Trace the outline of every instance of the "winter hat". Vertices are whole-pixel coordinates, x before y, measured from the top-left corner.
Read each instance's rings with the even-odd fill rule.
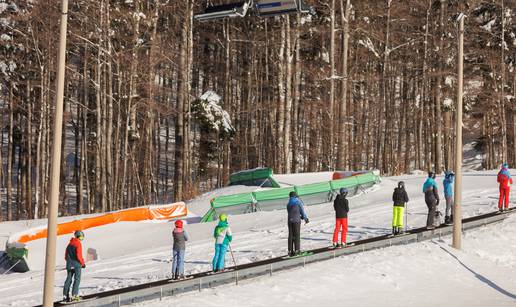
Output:
[[[404,188],[405,186],[405,185],[404,181],[400,181],[398,184],[398,188]]]
[[[436,175],[433,171],[429,171],[428,173],[428,177],[434,179],[435,179]]]
[[[506,162],[504,163],[503,163],[502,167],[505,168],[509,168],[509,166],[507,162]]]
[[[289,194],[289,197],[297,197],[297,193],[295,191],[291,191]]]
[[[225,214],[220,214],[219,216],[219,220],[223,222],[226,221],[227,221],[227,215]]]
[[[347,195],[348,193],[348,189],[344,188],[341,188],[340,190],[340,194]]]
[[[178,228],[183,228],[183,222],[180,220],[176,220],[175,223],[175,227]]]
[[[84,238],[84,233],[82,231],[78,230],[74,232],[74,237],[82,241]]]

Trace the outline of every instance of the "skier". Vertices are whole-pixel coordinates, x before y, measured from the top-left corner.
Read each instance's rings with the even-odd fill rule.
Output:
[[[300,231],[301,219],[305,220],[305,224],[309,223],[309,220],[304,210],[303,204],[294,191],[289,193],[289,200],[287,205],[288,219],[288,228],[289,232],[288,239],[288,255],[292,256],[300,254]]]
[[[500,193],[498,207],[500,212],[504,212],[504,206],[507,211],[509,207],[510,185],[512,185],[513,181],[508,169],[509,165],[505,162],[498,174],[497,179],[498,184],[499,182],[499,189]]]
[[[67,277],[64,286],[63,291],[64,301],[69,302],[76,301],[80,301],[79,291],[79,287],[81,279],[81,270],[85,268],[85,264],[84,260],[82,256],[82,246],[81,242],[84,238],[84,235],[82,231],[75,231],[74,236],[70,241],[66,249],[65,254]],[[73,280],[72,296],[70,296],[70,287]]]
[[[175,222],[175,228],[172,233],[173,237],[173,252],[172,275],[172,279],[184,279],[184,266],[185,246],[185,242],[189,240],[188,234],[183,227],[183,223],[180,219]]]
[[[428,173],[428,177],[423,186],[423,192],[425,195],[425,201],[428,208],[427,226],[425,227],[428,229],[435,229],[434,220],[436,213],[436,209],[439,203],[439,197],[437,185],[435,181],[436,174],[431,171]]]
[[[395,235],[403,233],[403,217],[405,205],[409,200],[408,195],[405,189],[405,185],[403,181],[399,181],[398,186],[394,190],[392,198],[393,202],[393,219],[392,223],[393,229],[393,235]]]
[[[349,203],[346,197],[348,195],[348,191],[345,187],[340,189],[340,194],[337,195],[334,201],[334,208],[336,216],[336,222],[334,231],[333,236],[333,247],[343,247],[346,243],[346,239],[348,228],[348,221]],[[341,229],[342,229],[341,238],[340,244],[338,244],[338,236]]]
[[[444,194],[446,202],[445,219],[445,224],[449,224],[453,223],[453,201],[454,203],[453,194],[454,196],[453,190],[454,174],[452,171],[448,171],[446,172],[445,173],[445,179],[443,180]]]
[[[214,228],[215,248],[215,252],[212,263],[214,273],[224,270],[225,264],[225,255],[227,251],[229,245],[232,240],[232,235],[231,230],[228,224],[228,218],[226,214],[221,214],[219,217],[219,221],[218,225]]]

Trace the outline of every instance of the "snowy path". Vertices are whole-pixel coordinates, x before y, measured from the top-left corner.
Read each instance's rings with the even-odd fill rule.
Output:
[[[338,258],[287,271],[277,273],[271,277],[266,277],[240,282],[238,287],[233,285],[203,290],[199,293],[192,293],[140,304],[147,306],[243,306],[242,301],[247,306],[360,306],[368,307],[377,306],[466,306],[470,307],[497,306],[516,306],[516,296],[516,215],[513,215],[502,223],[494,224],[478,229],[468,231],[463,239],[463,251],[457,251],[450,247],[451,237],[406,245],[396,246]]]
[[[134,225],[130,223],[121,223],[86,232],[86,242],[97,248],[102,259],[88,263],[83,275],[81,290],[83,294],[118,288],[164,278],[170,271],[171,223],[155,223]],[[348,240],[352,241],[390,232],[392,190],[398,180],[405,180],[410,199],[409,206],[409,226],[419,227],[425,223],[427,210],[420,189],[425,177],[412,175],[385,179],[382,183],[365,194],[351,199],[350,226]],[[234,242],[232,246],[239,264],[286,254],[286,220],[285,213],[281,211],[261,212],[252,215],[232,216],[230,221],[234,234]],[[0,277],[0,305],[30,305],[40,302],[43,280],[41,268],[25,274],[10,274]],[[476,172],[464,175],[464,207],[465,217],[487,212],[494,210],[497,192],[495,172]],[[187,245],[186,266],[187,274],[210,270],[213,245],[211,237],[213,223],[188,225],[187,229],[192,237],[192,242]],[[331,203],[307,208],[311,223],[302,226],[302,249],[327,246],[330,241],[334,223],[334,215]],[[45,240],[41,240],[30,246],[30,257],[43,257]],[[60,297],[65,276],[65,272],[61,270],[56,273],[56,298]],[[120,249],[118,254],[107,254],[102,252],[107,244]],[[146,248],[137,251],[140,243],[145,241]],[[0,223],[0,233],[8,231],[2,229]],[[231,266],[231,258],[227,257],[227,260]],[[439,183],[443,180],[438,178]]]

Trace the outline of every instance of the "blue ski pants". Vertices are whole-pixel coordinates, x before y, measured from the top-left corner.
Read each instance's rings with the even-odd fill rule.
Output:
[[[185,250],[173,250],[173,254],[172,271],[172,275],[184,275],[184,262]]]
[[[77,296],[79,292],[79,287],[81,279],[81,267],[75,267],[71,269],[67,269],[67,278],[66,278],[63,290],[63,296],[68,297],[70,293],[70,287],[73,280],[72,295],[73,296]]]
[[[215,252],[212,263],[213,269],[214,270],[220,270],[224,269],[225,265],[225,256],[227,249],[227,245],[223,244],[216,244],[215,247]]]

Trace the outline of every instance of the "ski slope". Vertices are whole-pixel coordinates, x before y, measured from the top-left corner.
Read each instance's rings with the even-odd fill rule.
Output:
[[[97,249],[100,260],[87,262],[87,267],[83,274],[80,293],[85,294],[118,288],[164,278],[170,275],[172,238],[171,237],[172,223],[164,222],[145,222],[133,223],[126,222],[99,227],[85,232],[84,250],[90,247]],[[417,227],[425,224],[427,211],[421,187],[425,179],[425,175],[407,175],[398,177],[384,178],[380,184],[350,199],[349,231],[348,236],[349,241],[380,235],[391,231],[392,191],[399,180],[404,180],[410,199],[408,206],[409,227]],[[233,249],[237,263],[241,264],[286,254],[286,215],[283,210],[230,217],[230,224],[234,233]],[[45,240],[39,240],[29,244],[29,259],[32,271],[24,274],[9,274],[0,276],[0,305],[25,306],[41,303],[43,283],[43,269]],[[496,180],[496,171],[466,172],[463,178],[463,212],[466,217],[495,210],[498,191]],[[214,222],[202,224],[192,224],[185,226],[192,240],[187,245],[185,269],[187,274],[210,270],[213,251],[212,231],[214,226]],[[334,213],[331,203],[307,207],[310,223],[302,226],[302,248],[306,249],[326,246],[330,243],[334,222]],[[58,262],[55,287],[55,297],[60,298],[65,275],[63,257],[58,256]],[[22,230],[29,222],[0,223],[0,234],[3,241],[6,234]],[[312,182],[314,174],[287,175],[282,181],[289,179],[296,184]],[[192,203],[190,210],[200,209],[211,196],[220,191],[215,191],[201,197]],[[58,255],[63,255],[69,237],[58,239]],[[371,261],[364,269],[381,270]],[[232,192],[236,192],[240,187],[228,187]],[[192,293],[185,302],[198,295]],[[349,256],[336,261],[349,261]],[[438,177],[437,180],[441,188],[442,177]],[[360,263],[357,259],[356,269],[360,270]],[[44,221],[37,221],[30,224],[44,223]],[[231,265],[231,257],[225,258]],[[439,210],[444,210],[442,203]],[[353,259],[361,256],[356,254]],[[413,247],[417,250],[423,247]]]

